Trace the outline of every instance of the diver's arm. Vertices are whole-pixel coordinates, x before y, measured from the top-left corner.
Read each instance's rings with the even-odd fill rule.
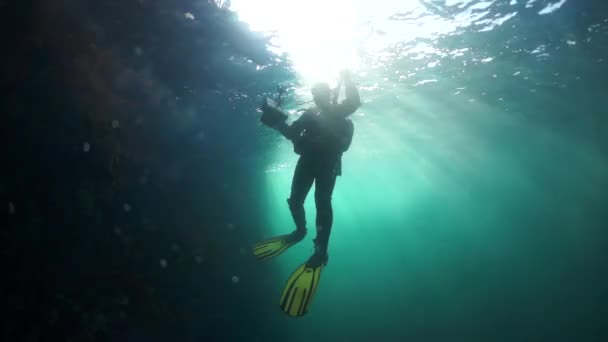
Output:
[[[290,126],[286,122],[282,121],[277,124],[274,128],[283,135],[283,136],[289,140],[292,140],[293,136],[294,136],[293,127],[295,123]]]
[[[296,137],[300,136],[302,132],[305,128],[304,126],[306,113],[299,118],[290,125],[289,125],[284,121],[279,122],[274,128],[278,131],[289,140],[293,141]]]
[[[345,90],[346,99],[338,104],[336,106],[335,114],[345,118],[355,112],[361,105],[359,92],[356,86],[352,81],[349,76],[345,76],[343,79]]]

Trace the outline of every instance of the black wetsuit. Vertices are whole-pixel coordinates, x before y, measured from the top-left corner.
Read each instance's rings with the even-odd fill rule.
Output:
[[[348,147],[352,138],[352,123],[347,121],[346,117],[355,112],[360,105],[358,90],[352,85],[346,85],[346,99],[341,103],[332,106],[328,112],[320,112],[315,108],[308,110],[290,126],[283,124],[277,127],[282,134],[294,143],[294,151],[300,155],[293,177],[290,197],[287,201],[297,229],[305,232],[306,226],[304,203],[314,181],[315,184],[315,194],[317,235],[315,243],[326,251],[333,221],[332,196],[337,176],[341,174],[341,158],[343,153]],[[349,135],[349,124],[351,130]]]

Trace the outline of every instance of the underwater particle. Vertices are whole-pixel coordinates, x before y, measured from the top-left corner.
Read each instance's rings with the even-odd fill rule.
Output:
[[[119,317],[122,319],[126,319],[126,313],[124,311],[120,311],[119,313]]]
[[[15,213],[15,206],[13,202],[9,202],[8,206],[9,212],[10,215],[14,215]]]
[[[83,145],[83,152],[88,153],[90,151],[90,147],[91,147],[89,143],[88,142],[84,142]]]
[[[117,128],[119,127],[119,121],[115,119],[113,120],[112,121],[112,128],[116,129]]]
[[[424,80],[420,81],[415,84],[414,85],[414,86],[418,86],[423,85],[429,83],[434,83],[438,81],[435,79],[427,79],[429,80]]]
[[[122,232],[121,229],[117,226],[114,227],[114,232],[115,234],[120,236],[121,234],[122,236]]]
[[[184,17],[187,19],[194,20],[195,18],[195,17],[192,13],[188,12],[186,12],[185,14],[184,12]]]
[[[229,231],[234,231],[235,229],[235,225],[233,223],[229,223],[228,222],[227,227]]]
[[[559,0],[558,2],[554,3],[548,5],[540,11],[538,13],[539,15],[543,15],[552,13],[558,10],[559,9],[565,4],[567,0]]]
[[[574,44],[575,46],[577,42],[572,40],[567,40],[567,44],[573,46]]]
[[[239,282],[240,280],[240,279],[237,275],[233,275],[235,276],[232,276],[232,282],[235,284]]]
[[[130,212],[131,208],[130,204],[126,203],[124,203],[123,206],[124,211],[126,212]]]
[[[174,243],[171,246],[171,250],[174,252],[179,252],[180,248],[178,244]]]
[[[195,261],[197,264],[201,264],[203,262],[203,258],[202,257],[197,255],[197,256],[194,257]]]
[[[162,268],[166,268],[168,264],[167,260],[161,258],[159,262],[161,267]]]
[[[141,47],[137,46],[133,49],[134,54],[137,56],[141,56],[143,53],[143,51]]]
[[[518,71],[516,72],[511,76],[517,76],[521,74],[521,73],[522,72]]]

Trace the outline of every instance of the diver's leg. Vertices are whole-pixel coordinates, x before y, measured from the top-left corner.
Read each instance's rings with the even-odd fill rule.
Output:
[[[315,185],[315,201],[317,212],[316,220],[317,230],[317,236],[315,240],[317,251],[324,255],[327,253],[328,243],[333,221],[332,197],[337,175],[334,167],[321,168],[317,175]]]
[[[297,230],[297,235],[303,237],[306,233],[306,223],[304,206],[304,202],[311,187],[314,181],[314,174],[310,164],[300,157],[297,164],[293,177],[290,197],[287,201]]]

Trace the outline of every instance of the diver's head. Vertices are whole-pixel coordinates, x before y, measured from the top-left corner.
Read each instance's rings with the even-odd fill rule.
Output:
[[[317,83],[312,87],[311,92],[313,96],[313,99],[315,103],[321,110],[329,108],[331,104],[331,91],[330,87],[328,83]]]

